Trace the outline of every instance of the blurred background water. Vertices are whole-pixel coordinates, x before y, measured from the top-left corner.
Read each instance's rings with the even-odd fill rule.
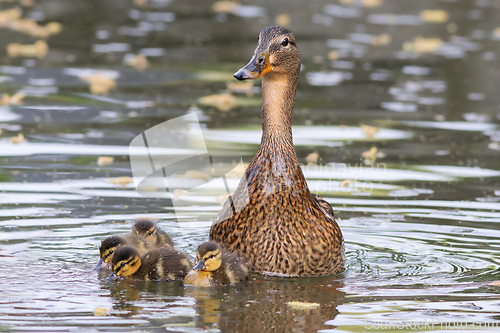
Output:
[[[243,332],[276,331],[280,332],[379,331],[384,326],[429,324],[422,330],[496,329],[500,319],[500,288],[493,283],[500,278],[500,115],[500,0],[298,0],[294,1],[106,0],[79,1],[49,0],[0,0],[0,331],[96,331]],[[140,196],[135,190],[127,149],[132,139],[150,127],[193,111],[198,113],[210,146],[240,152],[248,163],[257,150],[260,139],[260,83],[237,84],[231,75],[251,58],[261,28],[280,24],[294,31],[303,62],[293,122],[295,147],[311,189],[332,204],[346,241],[347,270],[337,277],[288,279],[252,275],[249,284],[229,288],[203,289],[185,288],[179,283],[106,282],[92,269],[98,258],[98,244],[107,235],[127,233],[135,217],[157,218],[159,227],[171,233],[178,247],[193,256],[196,245],[206,239],[212,218],[221,207],[225,192],[216,187],[184,197],[182,209],[174,211],[171,199]],[[205,176],[179,174],[188,182]]]

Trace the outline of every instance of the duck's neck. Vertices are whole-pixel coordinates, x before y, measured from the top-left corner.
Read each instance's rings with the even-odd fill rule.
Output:
[[[283,149],[292,150],[286,152],[292,154],[296,159],[296,155],[293,146],[291,123],[298,79],[298,75],[284,74],[279,74],[271,72],[263,76],[262,85],[262,125],[263,131],[261,143],[261,149]],[[274,153],[280,153],[275,150]]]

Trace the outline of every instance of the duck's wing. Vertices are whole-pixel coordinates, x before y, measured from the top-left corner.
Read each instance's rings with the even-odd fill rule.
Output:
[[[328,202],[318,195],[311,193],[313,197],[318,203],[321,209],[326,215],[330,215],[333,219],[334,217],[334,211],[332,207]]]

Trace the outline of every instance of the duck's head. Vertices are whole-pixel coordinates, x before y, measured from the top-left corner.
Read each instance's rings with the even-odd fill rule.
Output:
[[[270,72],[285,74],[291,73],[296,75],[300,70],[300,54],[297,48],[295,38],[290,29],[276,26],[264,28],[260,33],[258,43],[253,56],[249,63],[234,74],[234,77],[239,80],[253,79],[257,79]]]
[[[197,250],[195,268],[194,266],[193,270],[214,271],[218,269],[221,265],[222,261],[221,256],[222,258],[221,248],[217,243],[213,242],[205,242],[200,244]]]
[[[116,250],[111,259],[111,267],[114,275],[120,277],[124,277],[129,276],[133,274],[140,268],[141,264],[141,259],[138,251],[134,248],[130,246],[122,246]]]
[[[150,244],[154,244],[153,245],[157,243],[158,235],[158,229],[153,221],[148,219],[138,219],[132,228],[133,232],[141,237],[145,240]]]
[[[101,268],[106,264],[109,264],[110,260],[116,249],[125,245],[126,245],[126,241],[122,238],[117,236],[110,236],[101,241],[101,244],[99,248],[100,255],[100,259],[95,268],[97,270]]]

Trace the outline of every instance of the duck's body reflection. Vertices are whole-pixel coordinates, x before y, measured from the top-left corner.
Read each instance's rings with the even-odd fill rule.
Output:
[[[216,329],[222,332],[264,332],[268,331],[285,332],[313,332],[334,327],[324,323],[335,318],[338,313],[337,306],[343,303],[345,293],[339,290],[344,286],[342,282],[334,278],[282,278],[253,275],[248,282],[228,287],[183,287],[179,281],[161,282],[121,281],[103,285],[103,288],[109,289],[114,300],[113,310],[121,313],[122,316],[143,318],[149,322],[145,325],[140,325],[136,328],[163,331],[176,331],[181,327],[196,327],[206,329]],[[160,302],[164,304],[153,304],[149,302]]]

